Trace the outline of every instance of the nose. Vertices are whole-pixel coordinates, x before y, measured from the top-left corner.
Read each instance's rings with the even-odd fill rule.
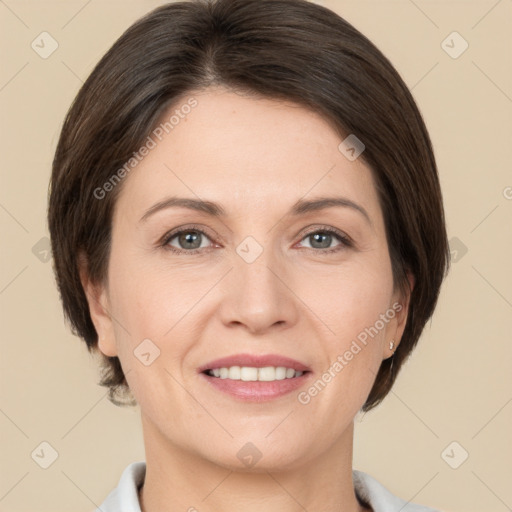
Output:
[[[269,250],[264,248],[257,258],[253,260],[245,255],[242,247],[233,259],[233,268],[223,281],[221,292],[220,316],[224,324],[228,326],[244,326],[251,334],[262,334],[271,329],[278,329],[288,328],[295,324],[299,316],[300,301],[293,292],[293,279],[289,270],[285,268],[285,263]],[[255,251],[254,246],[250,250]]]

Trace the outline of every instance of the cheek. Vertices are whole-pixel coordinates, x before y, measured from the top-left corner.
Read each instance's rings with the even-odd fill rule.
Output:
[[[321,294],[316,286],[302,292],[316,298],[315,312],[322,321],[322,325],[315,320],[325,334],[320,341],[323,355],[324,368],[310,387],[299,398],[300,404],[309,404],[315,412],[315,416],[324,419],[327,424],[343,427],[348,417],[352,419],[364,403],[372,387],[382,360],[382,343],[385,338],[387,326],[391,324],[393,317],[390,304],[393,288],[392,276],[383,269],[376,266],[374,272],[369,271],[370,266],[359,271],[332,273],[319,281],[315,279],[316,285],[324,283]]]
[[[200,335],[202,311],[198,304],[208,291],[218,280],[217,274],[212,275],[211,269],[200,272],[188,271],[183,265],[164,268],[149,257],[143,258],[139,255],[128,257],[125,251],[122,257],[113,258],[109,282],[111,286],[112,313],[116,320],[114,326],[119,357],[129,385],[139,403],[153,403],[157,408],[159,400],[168,401],[177,391],[169,372],[179,378],[180,367]]]
[[[178,265],[164,268],[161,264],[161,258],[151,254],[145,254],[138,251],[135,244],[131,248],[128,242],[113,248],[109,276],[109,282],[111,286],[112,312],[130,333],[139,337],[161,339],[191,308],[207,290],[205,279],[209,276],[196,272],[187,272],[186,268]]]
[[[335,344],[341,347],[375,324],[379,319],[381,314],[385,314],[389,308],[393,292],[393,281],[391,267],[385,258],[368,258],[369,261],[355,260],[348,265],[332,266],[314,274],[314,280],[309,277],[305,280],[301,278],[300,295],[323,323],[328,334],[327,339],[332,338]]]
[[[319,377],[320,381],[317,387],[320,392],[312,388],[311,393],[321,395],[315,406],[321,408],[333,403],[341,402],[334,410],[328,409],[324,413],[340,420],[357,412],[368,396],[382,360],[382,348],[386,335],[386,331],[391,324],[394,311],[390,311],[393,292],[393,280],[390,262],[384,257],[379,257],[373,256],[365,261],[361,260],[337,269],[332,268],[327,272],[317,273],[314,280],[309,280],[301,288],[301,296],[308,297],[311,301],[305,300],[314,312],[310,317],[324,334],[321,341],[325,370]],[[303,400],[313,399],[309,394]]]
[[[190,339],[183,335],[183,324],[180,320],[190,309],[189,300],[185,297],[190,293],[184,283],[173,279],[178,273],[157,273],[148,263],[138,259],[118,258],[112,268],[110,277],[112,304],[112,313],[115,318],[114,326],[119,358],[129,386],[138,403],[156,418],[161,405],[167,402],[174,411],[182,411],[184,399],[175,383],[173,376],[180,378],[174,369],[185,356],[189,348],[185,342]],[[173,421],[178,421],[180,415],[176,413],[173,417]],[[169,340],[179,340],[179,342],[170,345]]]

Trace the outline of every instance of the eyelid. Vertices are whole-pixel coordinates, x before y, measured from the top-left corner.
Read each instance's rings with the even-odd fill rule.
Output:
[[[353,244],[354,242],[351,237],[344,232],[332,226],[326,225],[320,225],[316,224],[311,227],[311,229],[306,228],[306,231],[302,233],[302,237],[301,240],[307,236],[312,233],[320,232],[327,233],[331,233],[336,235],[344,241],[348,243]]]
[[[313,227],[305,232],[303,232],[299,241],[300,242],[313,233],[321,233],[328,234],[339,239],[340,244],[334,247],[323,249],[318,249],[307,247],[303,248],[303,249],[320,255],[332,253],[337,253],[350,248],[355,248],[355,244],[351,237],[342,231],[331,226],[314,225]]]
[[[208,229],[204,226],[193,224],[181,226],[177,227],[165,233],[158,242],[158,246],[167,246],[170,240],[183,232],[190,231],[196,231],[207,236],[213,243],[215,236],[211,235]],[[192,253],[202,249],[195,249],[193,250],[182,250],[185,252]],[[176,251],[180,251],[177,248]]]
[[[201,234],[204,235],[215,244],[215,237],[211,235],[206,227],[194,224],[178,226],[165,234],[158,243],[158,245],[174,253],[181,253],[196,254],[196,253],[210,250],[213,248],[200,248],[188,250],[167,247],[170,241],[176,236],[183,232],[192,231],[196,231]],[[334,235],[339,238],[340,244],[346,248],[354,247],[354,242],[351,237],[342,231],[332,226],[315,224],[306,229],[306,231],[302,230],[297,236],[301,236],[297,243],[301,242],[305,238],[310,234],[320,232]],[[305,247],[304,249],[322,254],[322,253],[337,252],[340,245],[335,247],[326,249],[318,249]]]

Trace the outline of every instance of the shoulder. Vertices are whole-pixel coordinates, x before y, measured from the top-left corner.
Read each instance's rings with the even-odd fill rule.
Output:
[[[439,510],[408,502],[394,495],[385,487],[375,479],[369,475],[361,471],[353,470],[353,476],[354,488],[357,496],[363,501],[369,504],[375,512],[440,512]]]
[[[145,479],[146,465],[145,461],[140,461],[129,464],[124,470],[121,476],[117,487],[113,489],[100,506],[93,512],[141,512],[138,496],[138,489]]]

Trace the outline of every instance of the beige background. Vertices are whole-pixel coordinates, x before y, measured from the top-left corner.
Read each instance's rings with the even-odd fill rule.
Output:
[[[416,351],[403,370],[392,393],[378,409],[357,418],[354,467],[366,471],[403,498],[451,512],[502,512],[512,508],[512,441],[511,331],[512,309],[512,176],[510,162],[512,114],[511,30],[512,8],[511,0],[449,1],[334,1],[323,1],[363,32],[389,57],[415,95],[433,140],[440,171],[454,261],[450,275],[443,288],[438,308]],[[2,66],[0,71],[1,155],[0,223],[2,231],[2,259],[0,267],[1,347],[0,429],[2,446],[0,481],[0,510],[12,512],[87,512],[99,504],[116,484],[125,465],[144,458],[139,410],[115,408],[106,398],[106,389],[99,387],[95,361],[65,327],[49,261],[45,262],[46,201],[51,162],[62,120],[81,83],[111,44],[135,20],[162,1],[41,1],[0,0]],[[467,50],[455,60],[440,45],[455,30],[470,44]],[[30,45],[45,30],[58,42],[58,49],[44,60]],[[59,455],[49,469],[42,469],[35,461],[45,440]],[[451,36],[447,42],[452,53],[462,48],[461,41]],[[470,457],[456,469],[449,467],[460,463],[466,450]],[[455,440],[459,445],[443,451]]]

